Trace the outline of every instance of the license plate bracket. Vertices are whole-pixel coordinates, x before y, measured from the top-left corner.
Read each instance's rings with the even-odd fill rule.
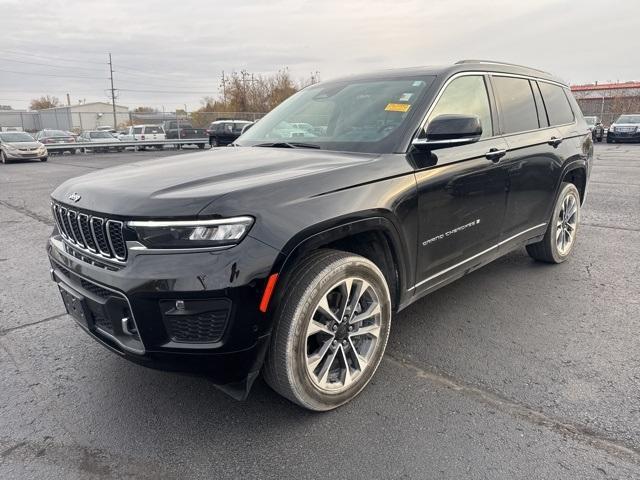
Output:
[[[63,301],[68,314],[78,323],[85,328],[89,328],[89,322],[90,314],[83,296],[62,284],[58,284]]]

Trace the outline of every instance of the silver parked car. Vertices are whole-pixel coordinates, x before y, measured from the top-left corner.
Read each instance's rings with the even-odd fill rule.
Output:
[[[37,141],[29,134],[25,132],[0,132],[0,158],[1,162],[6,164],[13,160],[26,159],[31,159],[43,161],[47,161],[48,157],[48,152],[45,146],[41,142]]]
[[[89,147],[87,146],[83,147],[84,152],[90,151],[97,152],[106,152],[110,150],[114,150],[120,152],[124,151],[125,147],[117,145],[121,143],[120,139],[116,138],[111,132],[95,130],[97,131],[83,131],[78,138],[78,143],[84,143],[82,144],[90,143],[103,144],[98,147]],[[105,144],[115,144],[113,145],[105,146]]]

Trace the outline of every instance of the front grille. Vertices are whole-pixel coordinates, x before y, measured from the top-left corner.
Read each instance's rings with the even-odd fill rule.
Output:
[[[52,213],[62,237],[70,244],[77,248],[117,262],[124,262],[127,258],[127,248],[123,232],[124,224],[122,222],[88,214],[54,203],[52,207]]]

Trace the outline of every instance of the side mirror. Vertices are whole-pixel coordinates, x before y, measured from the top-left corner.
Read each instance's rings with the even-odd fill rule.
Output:
[[[446,114],[438,116],[429,122],[424,136],[413,140],[412,145],[419,149],[429,149],[468,144],[478,141],[482,134],[482,129],[481,122],[478,116],[472,115]]]

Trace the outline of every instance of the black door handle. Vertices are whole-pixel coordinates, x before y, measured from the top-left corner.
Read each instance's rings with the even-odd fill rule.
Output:
[[[553,136],[548,143],[549,145],[554,147],[555,148],[556,148],[561,144],[563,140],[562,138],[558,138],[554,136]]]
[[[499,162],[502,157],[506,155],[507,150],[503,149],[491,148],[485,155],[485,157],[493,162]]]

